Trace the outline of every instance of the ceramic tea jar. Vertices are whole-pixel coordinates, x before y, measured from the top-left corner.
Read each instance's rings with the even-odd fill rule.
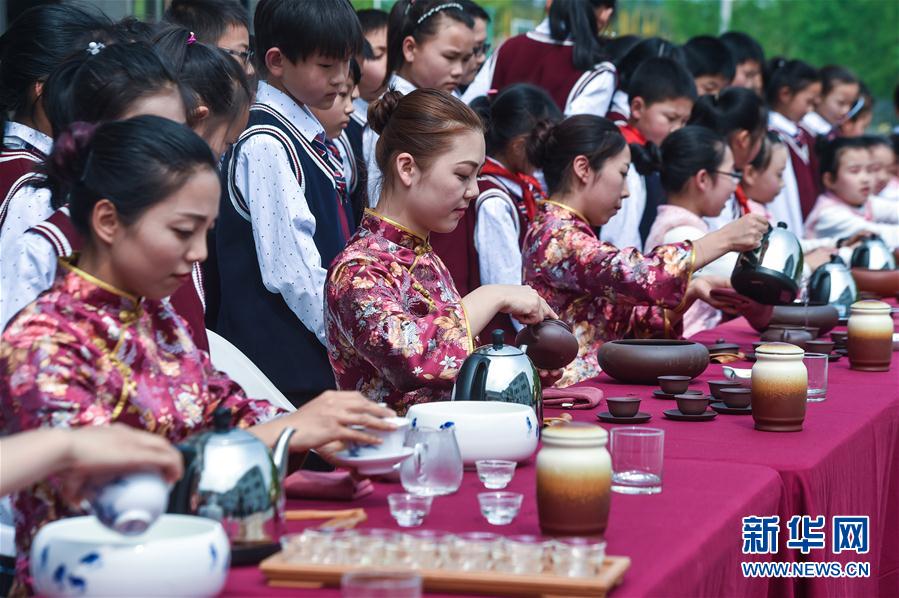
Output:
[[[854,303],[850,308],[850,315],[848,325],[848,352],[851,369],[866,371],[886,371],[890,369],[892,346],[893,323],[889,304],[874,300],[865,300]]]
[[[537,477],[537,497],[539,521],[542,532],[547,535],[575,535],[579,536],[602,535],[607,527],[611,496],[611,459],[606,447],[609,436],[604,429],[596,425],[575,422],[566,425],[554,426],[545,429],[542,438],[543,445],[536,459]]]
[[[797,346],[788,343],[772,342],[759,346],[756,350],[757,360],[752,369],[751,380],[752,395],[751,400],[752,414],[756,429],[766,431],[783,432],[800,431],[805,417],[808,380],[807,370],[803,362],[804,351]]]

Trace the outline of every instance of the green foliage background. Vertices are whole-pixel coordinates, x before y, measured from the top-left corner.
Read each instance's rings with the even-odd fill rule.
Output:
[[[802,59],[816,66],[835,63],[847,66],[862,78],[878,99],[875,122],[896,120],[891,100],[894,87],[899,83],[899,0],[733,0],[729,29],[744,31],[759,40],[769,57],[780,55]],[[619,0],[615,19],[611,28],[615,34],[661,35],[681,44],[694,35],[719,33],[722,3],[718,0]],[[495,17],[490,31],[495,43],[504,39],[525,21],[538,22],[542,17],[545,0],[476,0]],[[388,11],[394,0],[352,0],[357,9],[378,6]]]

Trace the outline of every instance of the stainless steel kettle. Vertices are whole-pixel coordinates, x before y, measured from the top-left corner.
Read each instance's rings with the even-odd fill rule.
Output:
[[[478,348],[462,364],[454,386],[452,400],[467,400],[500,401],[528,405],[534,409],[539,422],[543,422],[542,390],[538,371],[526,354],[526,346],[520,348],[504,343],[504,335],[502,330],[493,330],[492,335],[492,343]]]
[[[850,263],[852,268],[862,268],[876,270],[891,270],[896,269],[896,263],[891,251],[887,245],[879,235],[871,235],[861,241],[857,247],[853,250]]]
[[[837,308],[840,318],[849,316],[849,307],[857,300],[858,292],[854,279],[842,259],[837,255],[833,255],[829,262],[818,267],[810,278],[808,285],[808,298],[811,303],[829,304]]]
[[[235,564],[245,564],[257,562],[278,550],[280,537],[285,528],[283,483],[287,466],[289,440],[294,432],[294,428],[287,428],[280,434],[273,452],[254,435],[231,425],[231,410],[220,406],[213,414],[214,430],[191,437],[178,447],[185,459],[185,473],[171,492],[169,512],[197,515],[217,520],[221,523],[231,542],[232,560]]]
[[[732,286],[739,293],[763,304],[774,305],[791,303],[798,295],[803,268],[803,253],[798,239],[787,227],[785,223],[781,222],[775,227],[770,227],[757,248],[740,254],[731,277]]]

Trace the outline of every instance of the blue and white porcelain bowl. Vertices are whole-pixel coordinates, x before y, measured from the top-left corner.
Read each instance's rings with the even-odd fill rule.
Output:
[[[109,528],[126,535],[144,533],[165,511],[168,503],[170,487],[157,472],[141,472],[117,477],[105,483],[89,490],[91,510],[98,519]]]
[[[125,536],[108,529],[93,516],[76,517],[52,522],[40,529],[33,541],[30,556],[30,569],[36,593],[47,596],[215,596],[224,587],[230,563],[230,548],[228,539],[219,523],[202,517],[165,514],[145,534]]]
[[[465,466],[473,467],[477,460],[494,459],[521,462],[531,457],[537,448],[539,431],[542,423],[538,421],[534,409],[527,405],[494,401],[445,401],[412,405],[407,414],[407,419],[412,420],[412,427],[423,427],[440,428],[450,423],[455,427],[456,438]]]

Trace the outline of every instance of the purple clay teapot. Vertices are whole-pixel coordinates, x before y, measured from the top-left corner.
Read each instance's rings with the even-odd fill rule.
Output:
[[[537,368],[544,370],[557,370],[565,367],[576,357],[579,349],[578,342],[567,323],[556,319],[547,319],[537,324],[529,325],[522,329],[516,337],[515,343],[526,351],[527,355]]]

